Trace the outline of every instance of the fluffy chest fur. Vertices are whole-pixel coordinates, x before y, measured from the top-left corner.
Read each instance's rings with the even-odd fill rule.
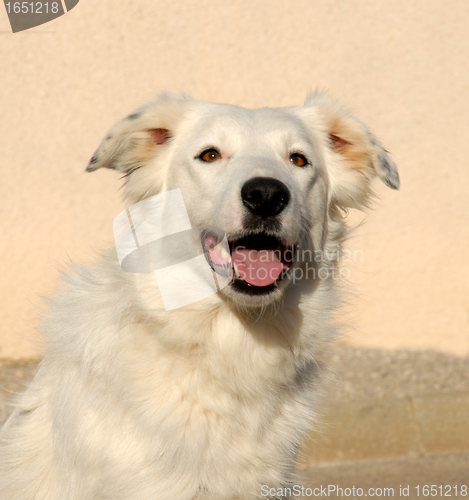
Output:
[[[260,484],[280,486],[293,481],[295,458],[303,436],[311,424],[317,397],[313,387],[317,371],[316,354],[328,331],[324,326],[318,332],[309,317],[314,307],[310,296],[307,304],[301,304],[302,293],[286,297],[281,313],[274,308],[257,316],[233,310],[216,296],[187,310],[162,313],[155,283],[144,277],[122,276],[112,261],[106,274],[91,268],[78,268],[52,306],[52,312],[46,324],[50,354],[44,361],[12,426],[12,432],[35,432],[35,453],[46,443],[40,466],[30,466],[30,476],[22,474],[17,483],[33,480],[38,486],[41,474],[53,475],[54,490],[38,490],[46,498],[173,498],[257,498]],[[77,313],[78,302],[83,316],[79,328],[70,328],[70,321]],[[110,301],[110,289],[120,291]],[[16,441],[17,453],[26,453]]]

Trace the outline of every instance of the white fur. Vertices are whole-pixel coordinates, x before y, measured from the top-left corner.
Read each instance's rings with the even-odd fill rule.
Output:
[[[230,288],[195,304],[166,313],[153,275],[128,274],[120,269],[114,249],[101,256],[95,267],[73,267],[64,276],[61,289],[53,300],[44,328],[47,353],[31,386],[17,401],[17,407],[0,435],[0,499],[11,500],[246,500],[261,498],[261,484],[274,488],[295,483],[295,461],[300,444],[317,417],[317,355],[323,344],[336,336],[330,315],[337,306],[337,280],[330,274],[283,282],[272,296],[250,300]],[[239,193],[244,182],[254,176],[268,176],[281,180],[291,192],[291,201],[280,217],[282,238],[315,255],[329,255],[320,262],[296,262],[295,270],[335,268],[346,229],[339,208],[365,205],[370,194],[369,181],[375,173],[384,179],[391,172],[397,188],[397,173],[391,160],[367,129],[324,96],[311,96],[305,106],[295,108],[248,110],[233,106],[205,103],[168,94],[116,125],[101,145],[87,170],[108,166],[126,174],[126,197],[130,204],[167,189],[180,187],[193,225],[220,225],[229,237],[243,229],[243,209]],[[203,163],[195,156],[208,146],[218,147],[223,157],[215,163]],[[294,166],[288,156],[299,150],[313,163],[305,169]],[[356,165],[348,147],[362,148],[363,165]],[[338,122],[346,136],[338,149],[333,144]],[[155,140],[162,134],[154,129],[170,131],[170,140]]]

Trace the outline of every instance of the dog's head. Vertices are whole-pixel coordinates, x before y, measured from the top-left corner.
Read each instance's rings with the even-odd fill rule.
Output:
[[[329,221],[337,217],[339,208],[364,208],[371,197],[371,180],[377,175],[389,188],[398,189],[399,181],[396,166],[378,141],[363,124],[325,95],[314,94],[300,107],[249,110],[235,106],[202,102],[165,93],[156,101],[134,112],[111,129],[90,161],[87,170],[92,171],[104,167],[121,171],[125,179],[125,197],[132,204],[161,192],[177,188],[181,189],[192,226],[218,226],[225,230],[230,244],[235,279],[222,293],[243,305],[261,306],[280,298],[291,279],[292,271],[301,264],[296,257],[299,249],[320,252],[327,245]]]

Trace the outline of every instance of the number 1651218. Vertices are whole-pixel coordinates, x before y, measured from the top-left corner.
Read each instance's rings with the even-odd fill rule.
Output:
[[[48,14],[49,12],[54,13],[58,13],[59,9],[58,2],[9,2],[4,5],[6,5],[8,14],[13,13],[20,14],[18,13],[31,14],[41,14],[43,13]]]

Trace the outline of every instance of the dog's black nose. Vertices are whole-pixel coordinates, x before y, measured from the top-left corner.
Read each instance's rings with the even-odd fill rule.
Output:
[[[241,189],[241,197],[244,205],[254,214],[264,219],[275,216],[282,212],[287,205],[290,199],[290,193],[286,185],[276,179],[268,177],[255,177],[246,182]]]

